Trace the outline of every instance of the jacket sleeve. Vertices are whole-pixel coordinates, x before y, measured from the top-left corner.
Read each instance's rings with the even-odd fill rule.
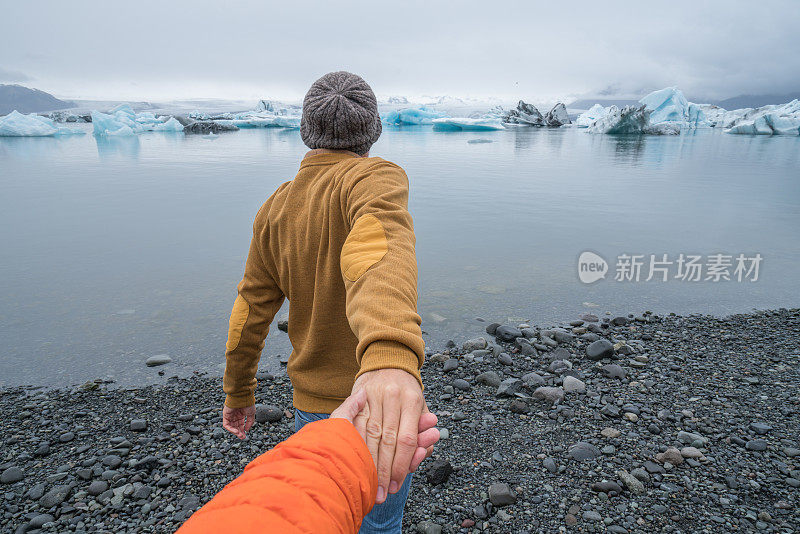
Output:
[[[424,360],[424,343],[421,333],[421,319],[417,311],[417,268],[413,222],[407,206],[409,190],[407,175],[400,167],[384,160],[379,161],[356,173],[346,192],[346,210],[349,233],[341,252],[340,263],[346,290],[346,313],[351,328],[358,340],[356,356],[360,368],[357,376],[369,371],[388,368],[402,369],[414,375],[422,385],[419,372]]]
[[[283,302],[284,296],[267,267],[262,251],[269,238],[268,226],[264,216],[265,208],[262,207],[255,219],[253,237],[246,263],[244,276],[238,287],[238,294],[234,303],[230,318],[226,348],[226,365],[223,381],[223,388],[226,394],[225,404],[231,408],[247,407],[255,404],[256,375],[259,359],[270,324]]]
[[[230,483],[209,502],[189,518],[179,530],[179,534],[276,532],[287,533],[354,533],[358,531],[363,518],[372,508],[377,490],[377,474],[373,461],[363,440],[350,422],[343,419],[329,419],[308,424],[296,434],[254,460],[246,467],[243,474]]]

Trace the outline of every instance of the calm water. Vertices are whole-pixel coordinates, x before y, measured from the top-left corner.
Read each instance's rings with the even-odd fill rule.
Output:
[[[800,284],[800,139],[733,136],[705,130],[678,137],[620,137],[593,135],[577,130],[522,129],[487,133],[438,133],[421,128],[387,129],[372,152],[403,165],[411,180],[411,210],[415,220],[420,278],[420,308],[428,341],[434,345],[482,332],[485,325],[476,319],[548,322],[569,319],[584,311],[624,313],[640,311],[725,314],[761,308],[799,306]],[[143,367],[145,357],[166,352],[174,358],[166,375],[221,370],[228,317],[250,239],[252,219],[260,205],[280,183],[293,177],[305,150],[296,131],[244,130],[211,140],[198,136],[152,134],[130,139],[97,140],[91,135],[59,139],[0,139],[0,384],[72,384],[99,377],[115,378],[121,385],[154,380],[156,370]],[[620,254],[762,254],[758,282],[614,282],[615,257]],[[611,263],[607,278],[589,286],[579,282],[576,259],[585,249],[598,253]],[[276,356],[290,352],[287,335],[274,329],[268,339],[261,367],[276,370]],[[492,143],[470,144],[468,139],[492,139]]]

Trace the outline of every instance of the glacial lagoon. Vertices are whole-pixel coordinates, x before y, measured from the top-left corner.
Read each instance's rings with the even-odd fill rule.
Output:
[[[430,127],[387,127],[372,152],[404,166],[411,181],[410,209],[415,221],[420,279],[420,308],[426,340],[433,349],[482,333],[488,321],[528,322],[544,325],[571,319],[582,313],[708,313],[718,315],[795,305],[800,289],[800,138],[732,135],[709,129],[685,132],[679,136],[596,136],[575,128],[519,128],[494,132],[433,132]],[[94,138],[90,125],[80,125],[89,135],[51,138],[0,138],[0,334],[5,352],[0,359],[0,385],[70,385],[97,378],[111,379],[124,386],[160,379],[156,374],[221,373],[228,316],[242,272],[255,211],[280,183],[293,178],[305,149],[296,130],[254,129],[223,134],[214,138],[157,132],[122,138]],[[731,258],[730,279],[690,281],[677,277],[679,255],[700,256],[705,266],[716,254]],[[289,337],[272,325],[261,368],[279,373],[278,356],[290,353]],[[587,250],[608,261],[606,277],[590,284],[580,282],[577,258]],[[642,256],[640,280],[616,280],[620,258]],[[737,257],[761,257],[758,272],[736,280],[735,261]],[[659,271],[647,282],[650,255],[669,262],[666,282]],[[165,368],[145,368],[145,358],[168,353],[174,361]]]

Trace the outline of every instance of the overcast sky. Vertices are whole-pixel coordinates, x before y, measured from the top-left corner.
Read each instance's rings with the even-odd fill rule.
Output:
[[[0,83],[23,83],[64,97],[106,99],[159,99],[211,97],[237,99],[271,98],[300,99],[312,81],[327,71],[346,69],[362,75],[380,95],[425,95],[490,96],[537,101],[574,98],[583,95],[638,95],[655,88],[677,84],[690,97],[724,98],[744,93],[785,93],[800,89],[800,4],[797,0],[746,2],[717,1],[623,2],[440,1],[364,2],[242,1],[198,0],[74,1],[4,0],[0,48]]]

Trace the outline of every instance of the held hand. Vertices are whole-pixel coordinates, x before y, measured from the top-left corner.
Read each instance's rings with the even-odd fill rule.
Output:
[[[440,440],[440,433],[436,426],[438,422],[437,416],[429,411],[426,403],[423,413],[420,417],[417,440],[417,448],[412,458],[411,464],[409,468],[409,472],[415,472],[423,460],[431,456],[434,449],[434,445]]]
[[[376,502],[381,503],[385,501],[388,494],[397,492],[412,467],[416,468],[426,455],[428,450],[418,452],[418,433],[421,433],[423,449],[431,447],[438,438],[438,430],[430,427],[422,430],[422,426],[429,426],[432,420],[420,421],[425,404],[421,389],[415,377],[405,371],[396,369],[383,369],[365,373],[359,377],[353,388],[353,392],[365,391],[367,404],[353,423],[365,439],[368,448],[376,464],[379,488],[377,493]]]
[[[242,408],[230,408],[224,405],[222,413],[223,423],[223,428],[234,434],[240,439],[245,439],[247,433],[255,422],[255,405]]]
[[[335,410],[330,415],[330,419],[341,418],[353,423],[356,418],[364,408],[366,404],[366,395],[363,389],[357,392],[352,394]]]

